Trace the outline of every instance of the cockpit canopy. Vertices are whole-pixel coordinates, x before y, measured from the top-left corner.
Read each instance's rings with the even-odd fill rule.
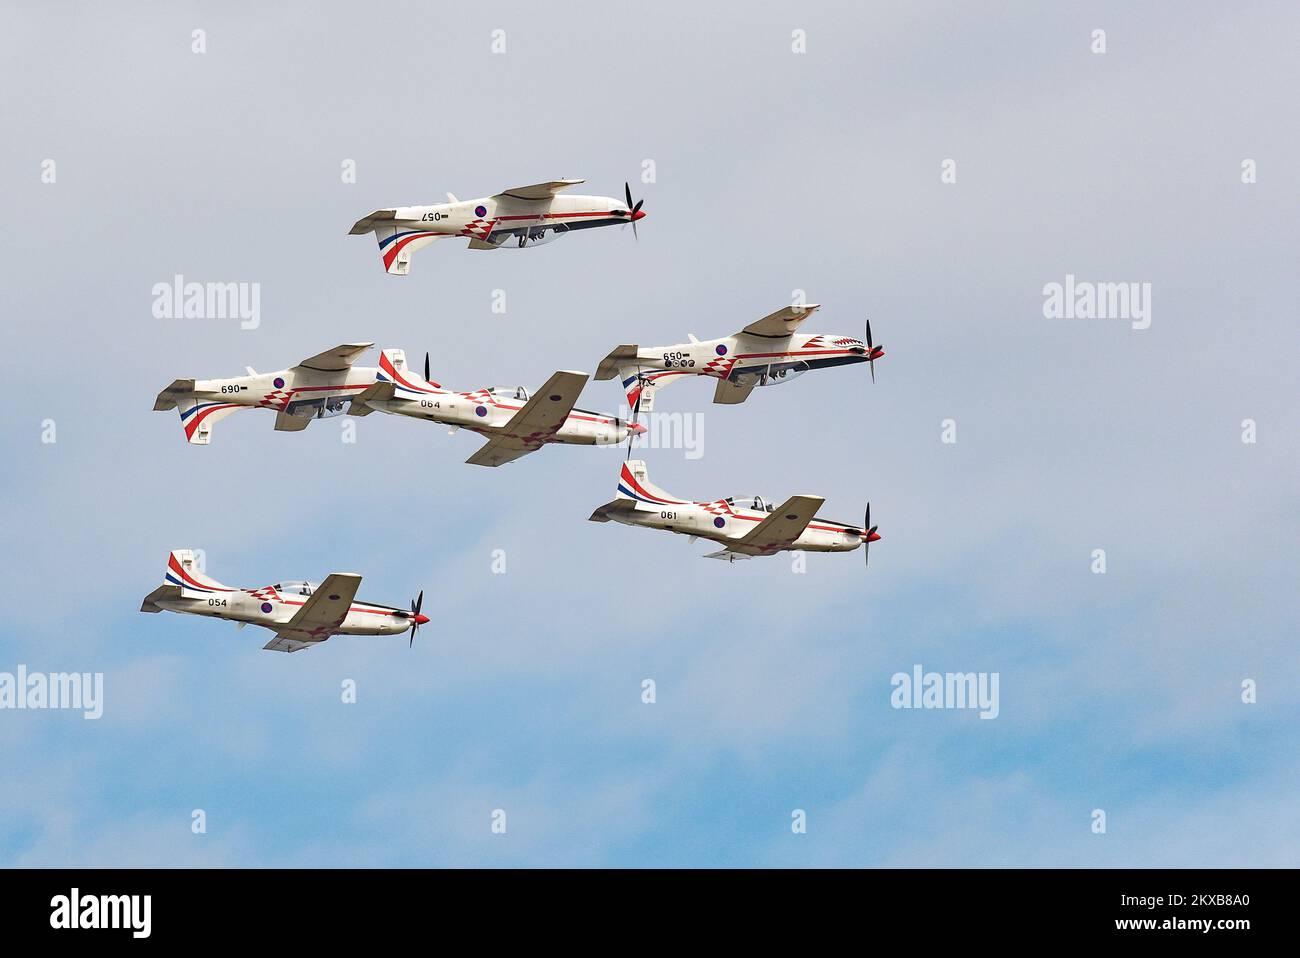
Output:
[[[320,584],[310,582],[303,580],[294,580],[277,583],[274,587],[275,590],[283,595],[311,596]]]
[[[735,507],[764,512],[772,512],[774,507],[767,498],[757,495],[740,495],[725,498],[727,503]]]
[[[510,386],[496,385],[488,388],[488,392],[500,398],[511,399],[526,402],[529,398],[528,391],[522,386]]]

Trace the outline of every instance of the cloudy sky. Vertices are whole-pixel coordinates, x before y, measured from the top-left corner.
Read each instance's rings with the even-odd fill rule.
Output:
[[[1300,851],[1295,332],[1297,12],[1292,4],[989,5],[489,3],[106,5],[56,2],[0,9],[5,244],[4,563],[0,670],[103,672],[104,718],[67,711],[0,711],[0,862],[16,865],[1296,865]],[[269,413],[241,413],[217,425],[212,446],[187,447],[175,415],[150,408],[170,380],[282,368],[343,341],[431,352],[434,379],[466,388],[594,367],[611,346],[727,335],[798,293],[825,305],[810,326],[858,336],[867,317],[886,351],[873,386],[861,368],[833,370],[717,408],[706,383],[674,386],[657,410],[702,415],[703,456],[648,449],[651,480],[680,496],[822,494],[829,515],[853,521],[869,499],[882,536],[867,572],[859,554],[712,563],[684,539],[585,519],[614,493],[618,451],[556,447],[495,471],[463,465],[478,440],[394,416],[317,423],[300,434],[274,433]],[[422,588],[432,620],[418,639],[338,637],[299,656],[262,652],[266,632],[138,609],[174,547],[204,549],[210,574],[238,587],[359,570],[364,599],[401,605]],[[585,177],[585,192],[645,197],[640,234],[598,230],[527,252],[472,253],[448,242],[415,254],[410,277],[385,276],[372,238],[345,235],[371,209],[482,195],[555,177]],[[999,674],[1000,714],[891,708],[892,675],[923,669]],[[179,274],[192,281],[260,283],[260,322],[155,319],[151,288]],[[1151,284],[1151,321],[1045,318],[1043,287],[1069,275],[1080,281]],[[590,383],[582,405],[616,411],[623,396],[614,383]]]

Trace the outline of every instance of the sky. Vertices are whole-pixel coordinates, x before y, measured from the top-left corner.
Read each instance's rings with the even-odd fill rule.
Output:
[[[0,863],[11,866],[1294,866],[1300,862],[1295,275],[1299,242],[1294,4],[566,4],[49,4],[0,6],[0,173],[10,227],[5,248],[4,561],[0,670],[103,673],[103,712],[0,709]],[[552,447],[498,470],[464,465],[479,440],[398,416],[325,420],[300,433],[274,433],[269,412],[241,412],[216,425],[211,446],[187,446],[174,412],[152,412],[154,395],[171,381],[280,369],[344,341],[400,347],[449,385],[540,384],[555,369],[590,370],[617,343],[667,344],[726,335],[802,295],[823,305],[806,330],[859,336],[867,318],[884,353],[873,385],[861,366],[813,373],[736,406],[713,406],[708,382],[662,392],[655,413],[699,416],[701,450],[644,449],[652,482],[681,497],[823,495],[826,515],[855,522],[868,500],[881,535],[866,569],[859,553],[707,562],[705,543],[585,518],[614,494],[619,450]],[[357,570],[363,599],[401,606],[423,588],[430,621],[416,640],[340,636],[298,655],[262,652],[268,632],[139,608],[175,548],[203,549],[209,574],[236,587]],[[590,231],[529,251],[471,252],[445,241],[415,254],[409,277],[386,276],[372,238],[346,235],[360,215],[562,177],[585,178],[584,192],[645,198],[639,242],[623,229]],[[179,274],[192,281],[259,284],[260,321],[155,318],[152,289]],[[999,711],[893,708],[893,675],[923,670],[998,675]],[[1044,288],[1067,279],[1149,288],[1150,323],[1045,316]],[[580,405],[616,413],[624,397],[615,382],[590,382]]]

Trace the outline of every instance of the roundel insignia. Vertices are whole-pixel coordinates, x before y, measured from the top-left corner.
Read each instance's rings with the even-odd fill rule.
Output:
[[[277,377],[272,381],[276,389],[282,389],[285,384],[284,378]]]
[[[487,211],[484,205],[480,205],[475,208],[475,215],[481,218],[486,216]]]
[[[260,607],[261,611],[264,613],[270,613],[274,607],[268,602],[263,602]]]
[[[486,407],[479,405],[481,406],[476,407],[475,414],[482,417],[487,415],[487,411]]]
[[[725,526],[725,519],[720,516],[714,518],[714,526],[720,529]]]
[[[717,355],[722,356],[726,355],[727,351],[727,347],[725,345],[719,344],[716,348]]]

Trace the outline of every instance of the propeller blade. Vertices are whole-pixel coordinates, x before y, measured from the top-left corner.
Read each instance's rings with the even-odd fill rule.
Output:
[[[871,528],[870,519],[870,506],[869,501],[866,506],[864,521],[864,528]]]
[[[638,390],[637,399],[633,406],[632,415],[629,423],[630,427],[636,425],[638,421],[641,404],[644,388],[644,383],[641,383],[641,388]],[[629,460],[632,446],[635,439],[636,433],[634,429],[629,428],[628,444],[625,456],[625,461]]]
[[[631,209],[633,202],[629,183],[625,181],[625,195],[628,208]]]
[[[634,219],[632,222],[632,226],[634,234],[634,241],[639,243],[639,234],[637,228],[636,222]]]
[[[873,385],[875,381],[874,368],[874,346],[869,318],[865,323],[865,333],[871,378]]]
[[[412,620],[410,640],[407,648],[413,647],[414,638],[419,627],[418,617],[422,607],[424,593],[422,589],[416,599],[411,600],[411,611],[410,616]]]
[[[429,354],[426,350],[426,354],[424,362],[424,379],[429,382],[430,379],[430,359]]]
[[[631,213],[634,215],[639,212],[645,200],[643,199],[637,201],[631,209]]]

